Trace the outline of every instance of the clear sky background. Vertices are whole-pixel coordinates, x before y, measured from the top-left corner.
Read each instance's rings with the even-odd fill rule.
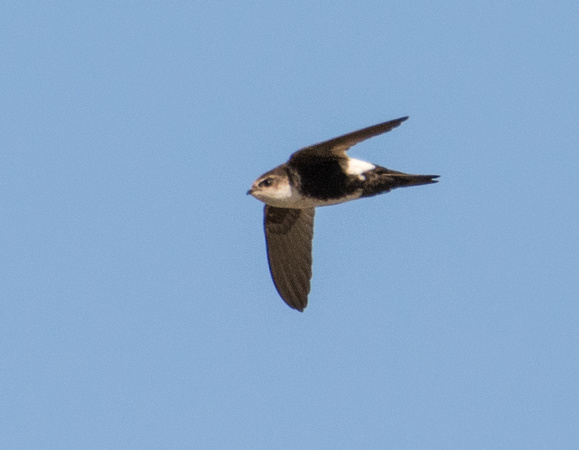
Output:
[[[579,8],[575,2],[296,2],[4,2],[0,12],[0,448],[504,448],[579,448]],[[399,128],[355,147],[350,155],[401,171],[442,175],[440,184],[399,190],[374,198],[317,210],[312,291],[304,314],[289,309],[278,296],[268,273],[260,202],[244,194],[257,176],[283,162],[298,148],[406,114],[411,118]]]

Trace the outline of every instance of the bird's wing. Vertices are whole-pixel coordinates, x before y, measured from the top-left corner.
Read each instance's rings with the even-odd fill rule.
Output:
[[[292,154],[290,161],[300,158],[317,157],[321,157],[325,156],[330,157],[340,156],[345,157],[345,152],[355,145],[365,140],[381,134],[385,133],[398,126],[403,122],[409,118],[407,116],[397,119],[382,123],[356,131],[307,147],[303,148]]]
[[[279,208],[266,205],[264,211],[264,222],[269,266],[271,275],[277,290],[284,301],[292,308],[302,311],[307,306],[308,294],[310,290],[310,281],[312,274],[312,247],[313,229],[315,208],[293,209]]]

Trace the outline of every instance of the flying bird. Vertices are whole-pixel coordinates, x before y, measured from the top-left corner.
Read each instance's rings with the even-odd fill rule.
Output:
[[[381,166],[349,157],[346,153],[351,147],[365,140],[387,132],[403,123],[409,117],[403,117],[366,128],[301,149],[292,154],[287,162],[269,171],[257,178],[247,193],[264,203],[264,224],[269,268],[275,286],[282,299],[292,308],[302,312],[307,305],[312,271],[312,243],[315,207],[332,205],[388,192],[394,188],[436,183],[439,175],[413,175],[391,170]]]

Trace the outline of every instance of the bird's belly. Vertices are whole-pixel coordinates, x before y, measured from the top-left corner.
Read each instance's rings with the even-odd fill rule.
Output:
[[[311,196],[304,196],[294,191],[291,196],[281,199],[268,199],[264,202],[271,206],[283,208],[298,209],[304,209],[308,208],[333,205],[355,200],[361,197],[362,193],[362,189],[359,189],[351,194],[336,198],[318,198]]]

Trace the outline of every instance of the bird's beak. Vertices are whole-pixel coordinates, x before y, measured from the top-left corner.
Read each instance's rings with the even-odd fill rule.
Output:
[[[247,195],[251,195],[253,192],[253,188],[249,190],[248,190],[246,194]]]

